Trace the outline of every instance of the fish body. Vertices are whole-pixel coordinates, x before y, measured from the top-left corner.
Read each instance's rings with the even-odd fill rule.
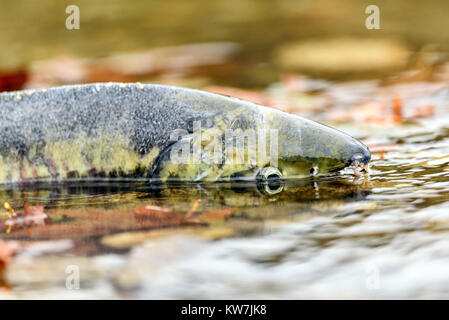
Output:
[[[27,90],[0,94],[0,182],[12,182],[50,180],[55,181],[75,179],[103,179],[159,181],[188,181],[193,182],[270,179],[274,178],[294,179],[306,176],[336,172],[350,165],[368,163],[371,157],[368,148],[347,134],[301,117],[233,98],[196,90],[159,85],[108,83],[66,86],[37,90]]]

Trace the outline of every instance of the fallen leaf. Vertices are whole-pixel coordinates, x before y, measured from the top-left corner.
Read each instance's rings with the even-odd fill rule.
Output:
[[[24,86],[28,78],[28,73],[24,70],[16,70],[18,71],[10,72],[1,72],[0,70],[0,92],[3,91],[13,91],[23,89]]]
[[[284,88],[285,87],[288,92],[295,93],[299,93],[316,91],[320,91],[326,89],[330,87],[330,83],[324,80],[319,80],[311,79],[303,75],[299,74],[292,74],[288,73],[282,75],[280,81]]]
[[[26,87],[45,87],[63,84],[114,81],[126,82],[145,81],[150,76],[176,75],[178,77],[193,74],[203,68],[213,66],[227,66],[239,49],[239,44],[227,42],[212,42],[208,43],[189,44],[170,47],[155,48],[139,52],[116,54],[102,58],[79,58],[67,56],[61,56],[45,61],[39,61],[32,64],[30,78]]]
[[[332,112],[330,118],[334,121],[349,121],[382,124],[401,124],[404,120],[402,99],[398,95],[394,95],[391,105],[380,102],[371,102],[363,103],[350,110],[339,110]]]
[[[210,86],[202,88],[203,90],[215,93],[229,96],[252,102],[258,104],[265,106],[270,107],[281,110],[286,112],[295,113],[299,112],[302,108],[296,103],[299,98],[294,95],[281,95],[279,96],[273,95],[267,92],[261,92],[249,90],[240,89],[231,87],[217,86]]]
[[[185,225],[200,225],[205,224],[197,219],[193,219],[189,216],[167,209],[156,206],[148,205],[146,206],[135,207],[133,210],[136,220],[140,222],[150,222],[154,224]],[[192,208],[192,213],[196,208],[200,201],[197,200]]]
[[[402,109],[403,103],[401,98],[397,95],[393,98],[392,115],[393,122],[399,124],[403,122],[403,114]]]
[[[270,98],[267,94],[255,91],[240,89],[231,87],[217,86],[210,86],[203,88],[203,90],[224,95],[235,97],[252,102],[263,105],[268,106],[272,105],[272,102]]]
[[[138,215],[146,215],[161,218],[169,216],[175,214],[179,214],[169,209],[164,208],[157,206],[149,205],[145,205],[147,206],[141,206],[133,208],[133,212]]]
[[[199,205],[199,204],[201,201],[200,199],[196,199],[191,209],[187,212],[185,216],[187,219],[191,217],[192,215],[197,209]]]
[[[204,66],[225,64],[240,48],[236,43],[224,42],[213,42],[209,43],[203,43],[182,45],[170,47],[155,48],[150,50],[132,53],[116,54],[112,56],[97,60],[93,64],[100,66],[104,69],[114,73],[126,76],[140,76],[154,74],[177,72],[185,73],[188,70]]]
[[[197,215],[197,219],[202,220],[200,221],[205,221],[210,222],[208,221],[224,220],[228,218],[235,212],[236,208],[230,207],[232,208],[226,208],[218,210],[215,210],[207,212]]]
[[[416,118],[424,118],[431,117],[434,115],[435,111],[435,105],[431,104],[427,104],[429,105],[424,105],[415,107],[413,117]]]
[[[48,220],[48,215],[44,213],[44,206],[30,206],[27,204],[24,205],[24,209],[23,213],[16,214],[13,209],[8,205],[10,204],[5,203],[5,208],[8,207],[12,215],[10,219],[9,219],[4,223],[8,226],[7,233],[9,233],[12,228],[20,228],[32,226],[45,225],[47,218]]]
[[[10,247],[4,242],[0,240],[0,279],[3,273],[10,261],[13,253]]]
[[[48,222],[43,226],[31,228],[25,228],[25,218],[22,214],[18,215],[15,219],[11,219],[8,224],[1,226],[0,232],[4,231],[10,224],[14,231],[13,238],[24,238],[38,240],[65,239],[69,238],[75,241],[83,239],[87,237],[114,233],[127,231],[156,229],[172,227],[197,226],[204,226],[208,224],[197,219],[185,219],[185,213],[181,213],[165,208],[149,205],[147,206],[140,206],[124,210],[109,210],[89,208],[87,209],[53,209],[46,212],[49,216],[57,215],[67,217],[62,221],[55,223],[48,217]]]
[[[399,147],[399,145],[398,144],[388,143],[374,143],[364,142],[368,147],[371,153],[379,153],[389,151],[393,151],[398,149]]]
[[[30,78],[27,84],[27,87],[43,87],[68,83],[80,83],[85,81],[87,72],[85,61],[69,56],[60,56],[47,61],[39,61],[34,63],[31,67],[31,73]]]

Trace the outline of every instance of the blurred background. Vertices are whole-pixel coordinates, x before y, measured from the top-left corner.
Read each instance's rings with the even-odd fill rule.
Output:
[[[293,113],[334,126],[363,141],[372,150],[371,173],[361,178],[350,170],[338,176],[305,179],[270,196],[261,194],[257,188],[229,190],[222,186],[148,189],[127,185],[68,186],[59,188],[39,186],[25,190],[19,185],[0,185],[0,203],[7,202],[22,216],[38,217],[41,225],[20,225],[5,211],[0,217],[0,298],[176,298],[181,299],[278,298],[449,298],[449,292],[449,209],[449,41],[449,1],[395,0],[278,0],[127,0],[90,1],[86,0],[0,0],[0,91],[47,87],[67,84],[112,81],[160,83],[201,89],[238,97]],[[67,265],[79,265],[82,271],[81,290],[71,291],[65,287]],[[368,30],[365,23],[369,4],[380,8],[380,29]],[[68,30],[66,7],[77,5],[80,11],[80,30]],[[184,218],[195,207],[194,221]],[[4,222],[10,221],[13,228],[9,234]]]
[[[364,9],[374,1],[348,0],[335,1],[327,0],[219,0],[215,1],[197,0],[190,1],[174,0],[169,1],[155,0],[62,1],[48,0],[34,1],[20,0],[14,1],[0,0],[0,71],[3,75],[4,88],[39,87],[68,83],[80,83],[100,81],[138,81],[172,83],[192,87],[202,87],[210,85],[222,85],[245,88],[263,88],[292,73],[337,80],[377,78],[405,69],[421,70],[442,62],[449,47],[449,23],[447,17],[449,3],[443,0],[429,1],[411,0],[375,1],[380,10],[380,30],[369,30],[364,26],[367,15]],[[66,7],[74,4],[80,8],[80,30],[67,30],[64,23],[69,15],[65,13]]]

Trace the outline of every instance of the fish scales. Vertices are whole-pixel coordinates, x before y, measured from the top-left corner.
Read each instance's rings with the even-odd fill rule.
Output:
[[[237,132],[276,130],[277,139],[276,162],[275,170],[284,178],[309,175],[313,167],[318,167],[321,174],[335,171],[357,162],[366,164],[369,160],[369,151],[363,144],[341,132],[311,121],[273,109],[237,99],[191,89],[158,85],[109,83],[67,86],[37,90],[27,90],[0,94],[0,181],[20,181],[46,179],[56,180],[94,177],[101,178],[137,178],[169,181],[167,180],[200,181],[240,178],[257,179],[261,170],[271,165],[264,156],[247,163],[214,162],[212,157],[203,152],[199,163],[172,163],[168,154],[176,147],[182,148],[185,143],[191,151],[195,137],[195,126],[199,127],[200,133],[204,136],[217,137],[206,142],[201,141],[201,146],[218,147],[226,142],[226,132],[233,130]],[[255,141],[245,140],[245,156],[256,147]],[[172,134],[180,130],[186,135],[179,141],[173,140]],[[222,150],[215,158],[224,158],[226,150]]]

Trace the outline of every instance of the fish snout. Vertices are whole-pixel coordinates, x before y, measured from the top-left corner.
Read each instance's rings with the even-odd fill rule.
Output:
[[[368,167],[368,163],[370,162],[371,158],[371,154],[368,148],[364,145],[360,143],[360,145],[352,154],[349,159],[347,163],[347,166],[359,167],[366,171]]]

